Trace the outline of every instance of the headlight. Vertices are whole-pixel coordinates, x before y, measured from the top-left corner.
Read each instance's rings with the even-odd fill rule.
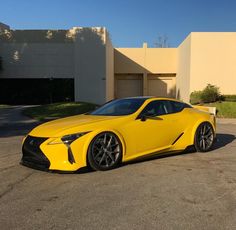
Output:
[[[90,132],[81,132],[83,133],[79,133],[67,135],[63,136],[61,139],[64,144],[69,145],[74,141],[79,138],[88,133]]]
[[[63,144],[67,145],[68,146],[74,141],[80,137],[90,132],[90,131],[88,132],[83,132],[74,134],[66,135],[61,138],[56,138],[49,142],[48,145]]]

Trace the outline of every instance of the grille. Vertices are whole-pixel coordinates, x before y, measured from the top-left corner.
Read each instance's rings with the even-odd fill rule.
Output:
[[[39,168],[48,169],[50,165],[50,163],[48,159],[43,153],[40,148],[40,146],[43,142],[47,140],[49,138],[45,138],[28,136],[27,137],[24,142],[22,149],[23,156],[22,159],[22,163],[30,166]]]

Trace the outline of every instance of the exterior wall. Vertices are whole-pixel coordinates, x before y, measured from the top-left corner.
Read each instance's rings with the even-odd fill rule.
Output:
[[[145,43],[143,48],[115,48],[115,73],[153,73],[157,74],[164,73],[176,73],[177,67],[177,48],[147,48]]]
[[[0,74],[0,78],[73,78],[74,55],[73,54],[73,41],[66,38],[67,31],[37,30],[31,30],[27,31],[21,30],[9,30],[0,35],[0,51],[3,62],[3,70]]]
[[[236,58],[236,32],[221,32],[207,33],[195,32],[190,34],[181,44],[178,48],[148,48],[146,43],[140,48],[113,48],[109,35],[106,29],[101,27],[91,27],[87,28],[75,27],[69,30],[10,30],[9,26],[0,23],[0,54],[3,64],[3,69],[0,73],[0,78],[69,78],[74,79],[75,93],[75,101],[85,101],[100,104],[112,99],[115,97],[115,76],[127,76],[131,78],[138,75],[142,80],[142,95],[148,95],[151,90],[149,89],[154,75],[163,86],[167,87],[167,83],[163,79],[169,77],[173,79],[171,86],[171,95],[175,90],[175,81],[176,83],[176,97],[188,103],[190,94],[195,90],[202,90],[208,83],[216,85],[220,87],[221,93],[226,94],[235,94],[236,68],[235,62]]]
[[[235,94],[236,92],[235,84],[236,80],[236,67],[235,63],[236,57],[236,32],[193,32],[186,38],[178,48],[178,64],[176,84],[177,86],[177,97],[187,102],[189,101],[191,92],[205,88],[207,84],[217,85],[219,87],[222,94]]]
[[[176,81],[176,96],[177,98],[187,102],[189,101],[190,87],[191,66],[191,34],[190,34],[179,47],[178,50],[178,58]]]
[[[148,74],[174,74],[175,77],[177,69],[177,48],[147,48],[147,44],[145,42],[142,48],[116,48],[114,54],[115,74],[142,74],[143,78],[143,95],[149,95],[148,83]],[[166,82],[162,81],[160,77],[160,83],[166,86]],[[174,87],[175,89],[175,84]]]
[[[221,93],[226,94],[235,94],[236,90],[234,82],[236,81],[236,67],[235,63],[236,57],[236,32],[194,32],[189,35],[181,44],[178,48],[148,48],[145,44],[143,48],[116,48],[114,54],[115,70],[115,74],[143,74],[143,86],[144,95],[146,95],[148,86],[147,78],[148,74],[167,74],[176,73],[176,97],[184,101],[189,102],[190,94],[195,90],[202,90],[208,83],[216,85],[220,87]]]
[[[3,70],[0,74],[0,78],[73,78],[74,73],[73,72],[74,61],[73,56],[73,43],[59,43],[55,44],[45,43],[42,44],[38,43],[3,43],[0,48],[0,52],[3,58]]]
[[[147,71],[145,68],[145,59],[144,61],[145,54],[145,50],[142,48],[115,48],[114,51],[114,68],[115,74],[128,73],[143,73]]]
[[[114,88],[114,73],[113,48],[108,36],[106,40],[105,28],[98,27],[83,28],[79,27],[75,27],[69,30],[5,30],[0,33],[0,52],[3,62],[3,70],[0,74],[0,78],[70,78],[74,79],[75,91],[75,101],[83,101],[100,104],[108,100],[113,98]],[[106,78],[108,83],[110,87],[106,87]]]
[[[106,30],[106,43],[105,41],[106,47],[106,101],[112,100],[114,97],[114,90],[115,92],[114,86],[115,82],[114,84],[114,49],[112,45],[111,40],[110,40],[108,32]]]
[[[177,69],[177,48],[147,48],[146,51],[145,63],[145,67],[149,72],[154,73],[166,74],[169,73],[176,73]]]
[[[235,32],[215,32],[207,33],[209,32],[199,33],[195,32],[191,34],[191,71],[190,92],[197,90],[202,90],[208,83],[210,84],[217,85],[220,89],[221,93],[226,94],[236,94],[236,34]]]
[[[106,101],[106,55],[105,32],[105,28],[80,28],[76,35],[74,47],[75,57],[74,55],[75,87],[75,100],[78,101],[93,102],[91,103],[101,104]]]

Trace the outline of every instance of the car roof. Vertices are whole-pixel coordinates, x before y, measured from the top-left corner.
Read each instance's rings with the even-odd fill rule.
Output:
[[[153,96],[132,96],[134,97],[130,97],[120,98],[121,99],[145,99],[156,98]]]
[[[155,99],[160,100],[167,100],[180,102],[185,103],[181,101],[173,98],[162,97],[152,96],[134,96],[136,97],[132,97],[122,98],[123,99],[137,99],[152,100],[157,100]]]

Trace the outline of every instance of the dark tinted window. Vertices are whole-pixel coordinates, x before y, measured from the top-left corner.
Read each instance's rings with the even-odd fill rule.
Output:
[[[168,113],[168,111],[163,102],[164,101],[156,100],[158,101],[153,101],[148,104],[141,113],[141,117],[142,115],[151,116],[158,116],[163,115]]]
[[[176,113],[181,111],[185,108],[191,108],[191,106],[185,103],[173,101],[169,101],[171,104],[173,109],[173,113]]]
[[[128,98],[126,99],[118,99],[107,103],[102,106],[89,114],[94,115],[117,116],[126,115],[127,115],[131,114],[137,111],[144,102],[147,99],[145,98]]]
[[[191,108],[191,106],[187,104],[179,102],[167,100],[156,100],[158,101],[153,101],[148,104],[141,113],[140,116],[144,115],[149,116],[158,116],[175,113],[182,111],[185,108]]]

